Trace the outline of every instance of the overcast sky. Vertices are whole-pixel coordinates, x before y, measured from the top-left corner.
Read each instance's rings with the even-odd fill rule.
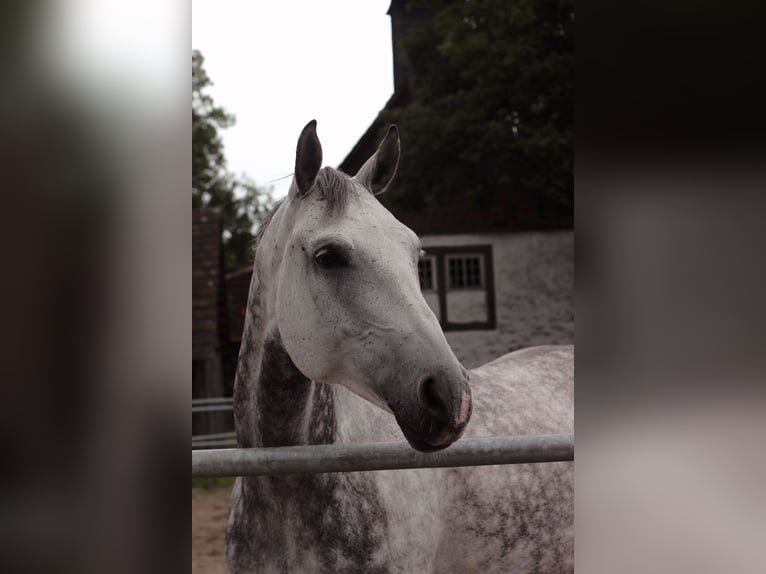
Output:
[[[323,164],[337,167],[372,122],[393,92],[390,17],[385,15],[391,0],[287,0],[279,1],[227,0],[192,0],[192,48],[200,50],[205,58],[205,68],[214,85],[208,90],[215,102],[236,116],[236,125],[222,132],[229,169],[236,174],[246,174],[260,186],[273,186],[275,198],[285,195],[291,178],[269,183],[293,172],[295,147],[300,131],[309,120],[316,119],[324,154]]]

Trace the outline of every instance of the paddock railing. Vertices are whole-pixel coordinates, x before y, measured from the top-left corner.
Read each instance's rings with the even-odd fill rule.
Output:
[[[303,446],[192,451],[192,478],[279,474],[370,471],[385,470],[556,462],[574,460],[574,434],[553,434],[546,435],[479,437],[463,438],[444,450],[433,453],[420,453],[403,442],[315,445]]]
[[[192,450],[197,449],[232,448],[236,447],[236,434],[232,431],[226,432],[192,435]],[[192,399],[192,415],[199,413],[207,413],[233,411],[233,397],[216,397],[214,398],[204,398]]]
[[[216,397],[212,398],[206,398],[192,399],[192,413],[227,411],[231,411],[233,407],[233,397]]]

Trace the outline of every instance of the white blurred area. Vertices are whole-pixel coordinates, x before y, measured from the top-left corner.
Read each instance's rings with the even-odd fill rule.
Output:
[[[140,110],[153,115],[165,106],[174,107],[180,73],[188,81],[188,74],[178,66],[179,58],[188,58],[190,23],[187,3],[176,0],[164,2],[109,0],[61,0],[37,3],[37,19],[29,38],[35,60],[56,83],[94,101],[113,104],[112,112]]]
[[[109,572],[174,571],[186,563],[186,491],[169,489],[187,478],[188,449],[182,449],[188,433],[191,247],[189,239],[190,181],[189,75],[190,11],[185,2],[47,1],[13,0],[3,3],[0,19],[0,63],[3,81],[0,111],[0,154],[3,170],[0,251],[6,279],[0,286],[3,381],[0,409],[0,434],[10,438],[6,458],[10,465],[0,486],[0,561],[3,571]]]
[[[578,431],[576,490],[576,570],[595,574],[619,572],[627,574],[662,573],[678,574],[761,573],[766,566],[763,550],[766,543],[766,450],[762,444],[766,433],[766,419],[761,405],[744,397],[732,397],[713,402],[700,402],[691,397],[683,409],[676,405],[632,416],[602,429],[584,425]]]
[[[766,357],[763,353],[765,314],[766,270],[763,263],[766,174],[757,161],[730,162],[712,158],[704,165],[666,156],[661,164],[635,161],[616,167],[588,161],[582,153],[577,176],[578,188],[576,422],[576,570],[591,573],[628,573],[711,574],[721,572],[753,573],[766,571],[766,446]]]
[[[178,307],[178,316],[158,323],[157,318],[173,311],[179,298],[163,290],[164,279],[176,278],[175,262],[189,257],[185,235],[189,218],[177,208],[186,206],[190,179],[184,169],[189,166],[190,130],[188,125],[190,13],[186,1],[63,0],[38,3],[36,23],[29,34],[30,64],[36,64],[39,85],[44,88],[38,104],[56,106],[56,97],[78,114],[80,132],[98,143],[89,162],[108,169],[111,185],[100,190],[106,198],[112,196],[119,209],[114,239],[117,258],[114,267],[116,288],[133,320],[138,319],[132,306],[137,303],[146,313],[145,336],[139,339],[149,355],[166,355],[176,338],[162,328],[188,322],[185,300]],[[138,284],[125,289],[133,280]]]
[[[107,299],[100,343],[113,345],[90,357],[93,368],[102,360],[120,362],[110,366],[134,382],[128,388],[139,391],[142,381],[152,380],[150,391],[153,401],[175,379],[186,395],[186,371],[174,373],[188,349],[185,343],[190,339],[189,296],[179,297],[179,292],[189,292],[184,273],[190,270],[187,206],[190,183],[189,72],[190,15],[188,3],[180,1],[60,0],[43,2],[18,2],[27,34],[16,44],[18,66],[14,71],[19,98],[15,103],[19,134],[31,142],[31,159],[40,162],[36,168],[49,175],[43,185],[29,190],[43,202],[37,209],[44,213],[46,200],[56,205],[64,201],[67,212],[87,211],[95,220],[109,219],[101,239],[108,244],[108,257],[93,264],[103,265]],[[61,147],[38,154],[35,145],[43,149],[53,141]],[[73,149],[79,156],[59,161],[54,154],[66,155]],[[94,172],[98,174],[98,189],[88,189]],[[102,212],[90,212],[95,203]],[[114,378],[98,374],[103,382]],[[179,342],[178,331],[188,338]],[[157,386],[158,376],[166,382]]]

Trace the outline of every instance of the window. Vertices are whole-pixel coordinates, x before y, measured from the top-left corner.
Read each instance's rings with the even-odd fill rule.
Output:
[[[482,263],[483,259],[481,255],[470,255],[456,256],[448,255],[447,260],[449,275],[449,289],[480,288],[483,286],[482,279]]]
[[[491,245],[472,245],[470,246],[438,247],[425,247],[427,255],[422,257],[418,265],[418,272],[421,288],[426,300],[445,331],[456,330],[487,330],[496,328],[495,299]]]
[[[435,267],[434,263],[435,257],[424,256],[420,258],[418,265],[418,273],[420,282],[421,290],[431,290],[435,289],[434,272]]]

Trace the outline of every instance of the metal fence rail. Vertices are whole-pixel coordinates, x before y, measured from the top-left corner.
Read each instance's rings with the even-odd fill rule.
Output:
[[[236,447],[236,440],[235,433],[232,431],[223,433],[212,433],[192,436],[192,449],[207,449],[230,448]],[[192,399],[192,415],[199,413],[209,413],[231,411],[233,410],[233,397],[213,397]]]
[[[449,467],[570,461],[574,459],[574,434],[556,434],[552,435],[478,437],[462,439],[447,449],[434,453],[419,453],[405,443],[340,444],[284,447],[192,451],[192,478],[275,474],[341,472],[444,467]]]
[[[192,399],[192,413],[212,412],[223,411],[229,411],[233,409],[233,397],[218,397],[216,398],[212,398]]]
[[[226,432],[224,433],[218,433],[203,435],[198,435],[192,436],[192,449],[199,448],[229,448],[236,447],[236,432]]]
[[[202,398],[192,399],[192,406],[215,404],[221,403],[232,404],[233,402],[233,396],[223,396],[221,397],[206,397]]]

